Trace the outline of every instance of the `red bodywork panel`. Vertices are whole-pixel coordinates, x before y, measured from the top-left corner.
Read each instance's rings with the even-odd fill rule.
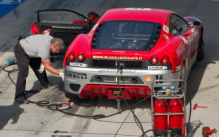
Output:
[[[90,96],[93,100],[97,95],[101,100],[104,96],[106,96],[110,99],[123,99],[123,97],[118,95],[113,95],[110,89],[117,89],[119,90],[118,86],[106,85],[86,85],[82,90],[79,95],[80,98],[83,99],[84,99]],[[150,88],[149,87],[137,86],[120,86],[121,89],[125,89],[123,91],[123,95],[125,99],[132,100],[134,98],[136,98],[138,101],[140,98],[144,98],[150,96],[151,92]]]
[[[39,34],[40,34],[39,28],[36,26],[36,23],[33,23],[31,26],[32,35]]]
[[[127,8],[127,9],[122,8],[120,9],[116,9],[108,10],[101,18],[97,23],[97,24],[104,21],[121,20],[145,21],[159,22],[159,23],[163,24],[164,22],[170,14],[174,13],[174,12],[166,10],[156,9],[147,9],[143,10],[139,9],[140,10],[134,9],[132,10]]]

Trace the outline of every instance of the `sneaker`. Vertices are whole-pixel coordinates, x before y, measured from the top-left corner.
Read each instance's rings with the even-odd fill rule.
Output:
[[[23,103],[28,103],[28,101],[24,96],[20,95],[19,95],[15,97],[15,101],[18,103],[25,104]]]
[[[47,88],[51,89],[58,88],[58,85],[55,85],[51,83],[48,83],[47,86],[43,86],[43,89],[49,89]]]
[[[50,88],[58,88],[58,85],[53,84],[49,83],[47,86]]]

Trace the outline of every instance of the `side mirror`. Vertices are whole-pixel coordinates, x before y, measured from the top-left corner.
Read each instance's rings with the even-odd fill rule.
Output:
[[[194,21],[193,24],[195,26],[201,26],[201,22],[197,21]]]

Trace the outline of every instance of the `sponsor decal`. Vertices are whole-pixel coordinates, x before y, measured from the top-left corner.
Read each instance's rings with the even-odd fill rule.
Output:
[[[114,93],[112,94],[119,95],[120,95],[121,91],[117,90],[116,90],[112,92]]]
[[[117,69],[112,69],[110,70],[98,70],[98,72],[103,73],[119,73],[117,72],[124,73],[136,73],[136,71],[132,70],[122,70],[118,71]]]
[[[76,63],[70,62],[70,66],[77,67],[87,67],[89,65],[82,63]]]
[[[165,34],[163,35],[166,40],[169,40],[169,37]]]
[[[192,29],[193,34],[192,32],[191,35],[187,36],[187,38],[189,41],[193,40],[195,36],[198,32],[198,30]]]
[[[169,33],[169,26],[168,28],[165,24],[163,27],[163,30],[167,33]]]
[[[117,60],[142,60],[143,57],[128,56],[127,56],[93,56],[94,59],[104,59]]]
[[[177,56],[178,57],[183,54],[184,50],[185,52],[185,47],[183,42],[181,42],[179,46],[177,48],[175,52],[176,52]]]
[[[125,8],[125,10],[144,10],[148,11],[152,9],[150,8]]]
[[[84,27],[80,26],[52,26],[52,28],[63,29],[82,29]]]
[[[157,83],[155,84],[162,84],[164,82],[161,80],[165,79],[163,77],[163,75],[156,75],[156,80],[160,80],[155,82]]]
[[[188,42],[183,36],[181,37],[183,41],[187,44],[188,44]]]
[[[148,70],[167,70],[168,69],[167,66],[148,66]]]

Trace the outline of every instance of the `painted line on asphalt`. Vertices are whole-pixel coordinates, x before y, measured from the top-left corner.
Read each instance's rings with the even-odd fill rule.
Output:
[[[70,105],[72,102],[71,98],[69,101],[58,101],[61,103],[68,103]]]
[[[19,5],[26,0],[0,0],[0,18],[4,16],[13,10]]]
[[[198,104],[194,104],[193,110],[196,110],[198,108],[207,108],[207,106],[198,106]]]

